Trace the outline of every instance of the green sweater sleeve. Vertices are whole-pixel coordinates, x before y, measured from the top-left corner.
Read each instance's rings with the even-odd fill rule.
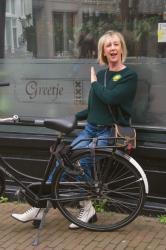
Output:
[[[114,88],[110,89],[106,88],[100,83],[97,81],[96,81],[92,83],[92,87],[94,91],[97,96],[103,103],[108,104],[116,105],[120,104],[124,102],[129,98],[135,95],[137,82],[137,74],[130,74],[124,78],[121,82],[122,83],[114,83],[116,84]]]
[[[82,120],[86,120],[88,116],[88,109],[84,109],[86,110],[83,110],[77,113],[76,113],[75,117],[76,115],[76,119],[81,121]]]

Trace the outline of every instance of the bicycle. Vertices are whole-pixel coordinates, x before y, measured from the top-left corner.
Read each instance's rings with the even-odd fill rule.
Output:
[[[59,131],[59,135],[56,139],[54,143],[50,148],[50,158],[46,167],[43,178],[34,178],[35,182],[26,186],[23,182],[18,179],[17,175],[32,179],[33,178],[15,170],[1,155],[0,158],[0,196],[5,191],[5,174],[13,179],[22,189],[22,191],[30,205],[36,207],[44,207],[46,213],[50,204],[52,204],[53,208],[58,208],[66,219],[79,226],[90,230],[99,231],[112,231],[127,225],[137,217],[143,207],[145,197],[149,190],[147,178],[141,166],[130,156],[125,152],[124,147],[118,147],[113,144],[102,147],[97,146],[98,139],[94,138],[88,138],[91,142],[91,146],[87,148],[76,149],[64,143],[63,134],[67,134],[74,130],[76,126],[76,120],[73,116],[65,118],[48,119],[42,120],[34,120],[28,121],[32,124],[38,124],[54,130]],[[96,211],[97,220],[87,222],[87,223],[80,221],[77,217],[79,213],[80,205],[81,200],[91,200]],[[87,174],[85,169],[81,166],[80,161],[88,157],[92,158],[93,165],[93,173],[90,175]],[[0,123],[9,121],[21,125],[24,121],[16,115],[12,117],[0,119]],[[47,182],[49,176],[52,172],[57,161],[59,166],[53,175],[51,183]],[[41,221],[40,230],[43,222]],[[115,140],[112,136],[110,139]],[[38,242],[39,235],[36,242]]]

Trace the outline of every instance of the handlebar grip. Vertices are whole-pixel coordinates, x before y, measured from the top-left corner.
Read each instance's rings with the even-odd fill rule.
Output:
[[[10,83],[8,82],[0,82],[0,87],[9,86],[10,86]]]
[[[31,124],[35,124],[35,121],[33,120],[28,119],[24,118],[19,118],[19,123]]]
[[[43,125],[44,124],[44,120],[34,120],[26,118],[19,118],[19,123],[22,124],[20,123],[27,125],[25,124],[30,125]]]

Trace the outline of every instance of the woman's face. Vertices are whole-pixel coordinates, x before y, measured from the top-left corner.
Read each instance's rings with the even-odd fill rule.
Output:
[[[117,64],[121,63],[122,59],[122,49],[120,40],[118,36],[116,35],[112,35],[114,36],[109,36],[107,37],[103,47],[104,49],[104,56],[108,57],[107,58],[108,64],[110,63]]]

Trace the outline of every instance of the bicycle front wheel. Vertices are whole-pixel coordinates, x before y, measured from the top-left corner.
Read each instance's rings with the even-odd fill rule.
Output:
[[[57,199],[57,206],[64,216],[73,223],[84,228],[97,231],[110,231],[121,228],[129,223],[137,217],[144,203],[145,191],[144,183],[140,173],[128,160],[114,153],[103,150],[96,150],[95,155],[92,157],[89,151],[85,152],[85,151],[72,158],[72,164],[76,166],[81,163],[86,159],[92,159],[95,170],[89,176],[89,172],[84,167],[84,173],[83,175],[68,173],[61,170],[56,178],[53,189],[55,199]],[[84,201],[90,201],[97,214],[89,215],[88,222],[85,217],[83,221],[78,216],[82,205]],[[95,220],[97,215],[97,221]]]

